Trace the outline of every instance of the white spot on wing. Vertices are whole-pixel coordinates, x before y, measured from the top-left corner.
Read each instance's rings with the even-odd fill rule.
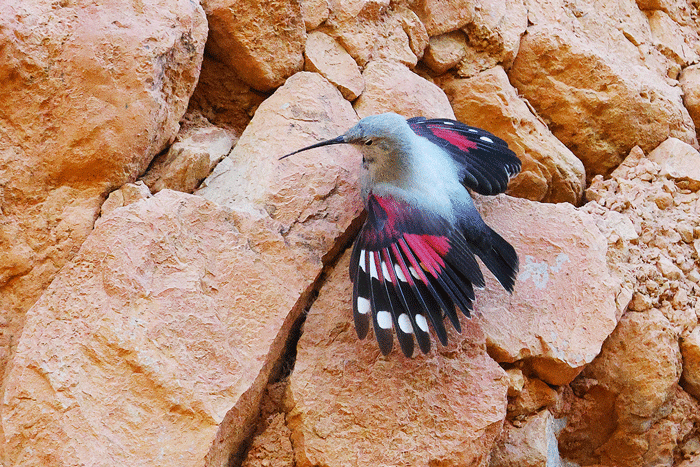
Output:
[[[416,323],[421,330],[425,332],[428,332],[428,325],[425,317],[421,314],[417,314],[415,318],[416,322]]]
[[[486,136],[481,136],[480,139],[489,143],[494,143],[494,141],[490,138]]]
[[[387,267],[386,262],[382,261],[381,266],[382,264],[382,270],[384,278],[384,279],[390,281],[388,282],[392,282],[392,280]]]
[[[450,121],[446,120],[442,122],[446,125],[454,125],[454,123]]]
[[[376,267],[374,260],[374,255],[370,252],[369,258],[370,262],[370,276],[373,278],[378,280],[378,275]]]
[[[401,269],[398,264],[394,264],[394,268],[396,275],[399,280],[403,282],[407,282],[407,280]]]
[[[376,316],[379,327],[383,329],[390,329],[392,326],[391,314],[387,311],[379,311]]]
[[[362,270],[362,271],[366,273],[365,266],[365,250],[361,250],[359,262],[359,265]]]
[[[409,266],[409,270],[411,274],[415,279],[420,280],[420,277],[417,272],[413,267],[414,266]]]
[[[400,328],[403,332],[408,334],[413,333],[413,328],[410,319],[406,313],[402,313],[398,318],[398,323]]]
[[[476,129],[470,128],[467,130],[472,133],[477,133],[478,131]]]
[[[362,297],[358,297],[357,300],[357,308],[359,313],[364,315],[365,314],[369,313],[370,309],[370,301],[367,299]]]

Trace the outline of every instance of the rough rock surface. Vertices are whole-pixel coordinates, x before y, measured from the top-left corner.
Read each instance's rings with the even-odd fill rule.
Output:
[[[308,34],[305,52],[305,71],[317,72],[322,75],[339,89],[345,99],[353,101],[364,91],[364,81],[357,64],[353,59],[337,41],[330,36],[319,31]]]
[[[109,1],[97,8],[90,2],[27,2],[10,0],[0,3],[0,152],[0,311],[2,325],[0,340],[0,370],[2,374],[22,329],[25,313],[34,303],[64,264],[74,255],[90,231],[106,194],[139,176],[156,154],[164,149],[174,138],[199,74],[207,28],[203,11],[195,2],[146,0],[137,4]]]
[[[207,50],[216,60],[234,69],[238,77],[251,87],[260,91],[269,91],[283,84],[288,77],[303,68],[303,54],[306,37],[299,0],[269,0],[253,2],[240,0],[203,0],[202,5],[206,13],[210,29]]]
[[[652,52],[646,62],[640,58],[640,48],[654,42],[647,20],[632,1],[606,3],[599,0],[588,5],[580,3],[575,6],[563,0],[547,2],[528,1],[530,26],[521,42],[519,52],[509,73],[510,81],[546,121],[553,133],[583,161],[590,179],[597,174],[609,174],[636,144],[647,152],[672,135],[690,144],[697,145],[693,122],[683,105],[679,88],[666,80],[669,63],[661,56]]]
[[[365,81],[365,90],[359,98],[354,103],[355,110],[360,117],[393,111],[408,118],[416,116],[424,116],[428,118],[454,118],[454,113],[444,92],[438,87],[410,70],[400,63],[388,61],[376,61],[368,64],[362,74]]]
[[[476,319],[485,333],[489,354],[498,361],[512,363],[523,359],[541,379],[550,384],[557,385],[568,384],[597,355],[603,342],[615,327],[618,316],[627,304],[618,305],[616,299],[621,292],[620,279],[612,275],[607,264],[607,241],[599,230],[593,217],[577,210],[569,204],[540,204],[521,199],[499,196],[492,198],[480,198],[479,208],[485,221],[517,249],[520,259],[520,269],[513,293],[509,295],[490,274],[486,274],[487,286],[484,291],[478,291],[474,309]],[[570,287],[577,283],[581,287]]]
[[[308,314],[297,352],[296,365],[290,378],[289,399],[293,407],[287,417],[295,452],[296,466],[333,465],[376,466],[381,465],[419,466],[440,465],[487,465],[487,457],[494,439],[500,431],[506,408],[507,377],[503,371],[485,352],[483,335],[472,321],[466,325],[464,341],[413,359],[404,358],[397,349],[383,359],[371,334],[365,341],[358,340],[352,325],[351,288],[348,274],[349,250],[334,268]]]
[[[556,423],[551,413],[547,409],[535,414],[523,426],[515,426],[507,423],[491,455],[489,467],[544,467],[560,465],[560,460],[556,435]]]
[[[518,97],[517,93],[510,84],[503,68],[497,67],[468,79],[450,78],[439,79],[438,83],[446,93],[455,112],[457,119],[467,124],[485,129],[504,139],[523,162],[522,173],[512,181],[509,188],[509,194],[538,201],[579,203],[582,198],[585,185],[585,170],[580,160],[550,132],[546,125],[535,115],[525,101]]]

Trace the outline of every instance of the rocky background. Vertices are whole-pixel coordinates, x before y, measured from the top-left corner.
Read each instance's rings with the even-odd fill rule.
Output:
[[[609,466],[700,466],[700,156],[695,129],[700,123],[700,7],[695,0],[158,0],[88,2],[83,0],[4,0],[0,5],[0,362],[2,372],[0,454],[4,466]],[[277,161],[286,152],[343,133],[361,117],[385,111],[457,119],[503,137],[524,162],[507,195],[477,200],[484,218],[520,252],[521,268],[514,294],[507,294],[492,279],[478,296],[474,316],[448,346],[409,360],[396,351],[383,358],[372,338],[358,342],[352,327],[347,249],[363,220],[357,184],[360,155],[352,148],[335,146]]]

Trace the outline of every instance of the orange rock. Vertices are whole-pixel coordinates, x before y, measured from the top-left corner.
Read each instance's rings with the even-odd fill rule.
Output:
[[[485,466],[493,442],[500,431],[504,417],[508,379],[504,371],[483,351],[483,336],[473,322],[467,322],[463,331],[465,338],[461,344],[454,344],[411,359],[404,358],[396,348],[388,357],[382,357],[372,335],[362,341],[358,340],[352,325],[351,284],[347,273],[350,254],[346,252],[330,274],[308,314],[298,346],[295,368],[290,377],[289,398],[295,405],[287,417],[295,453],[296,466],[329,465],[376,466],[381,465],[456,465]]]
[[[454,67],[465,57],[467,46],[465,34],[460,30],[459,30],[437,36],[430,37],[429,45],[423,58],[423,62],[435,72],[441,74]]]
[[[510,184],[509,193],[513,195],[539,201],[580,203],[585,185],[585,170],[582,163],[566,146],[553,136],[545,124],[533,113],[531,109],[510,84],[504,69],[499,66],[468,79],[450,78],[442,78],[437,82],[445,91],[449,98],[457,119],[467,124],[486,129],[506,141],[523,163],[522,173]]]
[[[307,39],[305,53],[306,60],[305,67],[307,71],[316,72],[321,74],[339,89],[345,99],[353,101],[364,91],[364,81],[356,62],[352,58],[336,40],[323,32],[317,31],[309,34]]]
[[[682,103],[679,88],[665,81],[666,71],[653,66],[654,56],[644,63],[639,59],[640,51],[626,38],[633,33],[623,34],[616,26],[597,30],[592,24],[607,24],[612,20],[591,7],[584,12],[588,21],[578,26],[546,21],[531,27],[521,41],[519,52],[509,72],[510,81],[547,122],[554,135],[584,162],[589,180],[596,174],[609,174],[636,144],[647,153],[671,135],[689,144],[697,145],[693,122]]]
[[[50,1],[29,2],[10,0],[0,2],[0,46],[3,56],[0,65],[0,182],[2,189],[0,224],[0,312],[3,324],[0,340],[0,372],[4,372],[8,357],[21,333],[25,314],[64,264],[72,258],[92,228],[103,201],[109,192],[135,179],[147,168],[152,158],[174,140],[199,74],[207,31],[205,15],[198,4],[188,1],[145,0],[134,4],[108,0],[97,6],[93,2],[79,1],[58,4]]]
[[[556,434],[556,422],[548,410],[544,410],[534,415],[521,426],[516,426],[506,423],[493,451],[490,458],[489,467],[537,467],[561,465]]]
[[[542,381],[555,385],[567,384],[598,354],[604,341],[615,327],[618,308],[616,298],[621,288],[620,280],[612,275],[607,264],[607,242],[596,225],[593,217],[565,203],[556,204],[544,204],[503,196],[488,198],[480,196],[478,205],[484,220],[514,246],[520,258],[520,269],[513,294],[508,294],[489,273],[484,274],[487,282],[485,291],[477,291],[474,317],[485,334],[489,354],[500,362],[527,361]]]
[[[239,0],[203,0],[202,5],[206,12],[209,25],[209,38],[207,44],[207,51],[220,62],[234,69],[236,73],[246,84],[260,91],[269,91],[283,84],[288,77],[303,68],[303,51],[306,38],[305,26],[299,1],[293,0],[254,2]]]
[[[471,0],[418,0],[412,3],[412,7],[418,16],[425,25],[427,32],[430,37],[447,33],[461,28],[473,19],[475,12],[475,2]]]
[[[376,61],[368,63],[362,75],[365,81],[365,91],[354,103],[355,112],[361,117],[388,112],[396,112],[406,117],[423,116],[430,118],[454,118],[454,113],[445,94],[439,87],[416,74],[400,63],[389,61]]]

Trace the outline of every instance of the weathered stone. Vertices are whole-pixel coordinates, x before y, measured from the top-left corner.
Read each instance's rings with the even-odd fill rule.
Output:
[[[368,64],[363,73],[365,84],[365,90],[354,104],[355,111],[361,117],[387,112],[396,112],[406,117],[423,116],[430,118],[455,118],[447,97],[439,87],[414,73],[400,63],[388,61],[376,61]]]
[[[509,73],[510,81],[547,122],[554,135],[584,162],[589,180],[596,174],[610,174],[635,144],[648,152],[670,136],[678,138],[690,144],[697,145],[693,122],[682,103],[679,88],[666,83],[659,70],[640,59],[639,49],[628,40],[623,28],[594,29],[595,19],[604,25],[611,20],[591,6],[586,9],[584,26],[576,26],[579,20],[571,20],[573,31],[566,29],[562,23],[552,24],[546,21],[531,27],[521,41],[519,52]],[[536,2],[528,2],[531,7],[538,8]]]
[[[700,65],[694,65],[684,68],[680,76],[680,82],[683,93],[683,102],[694,122],[696,128],[700,128]]]
[[[557,397],[556,391],[543,381],[535,378],[525,378],[522,389],[509,401],[508,408],[508,420],[512,421],[521,420],[525,417],[529,416],[547,407],[554,405]]]
[[[152,194],[148,187],[142,181],[138,181],[135,183],[128,183],[116,190],[110,193],[108,197],[102,205],[100,215],[104,217],[117,208],[123,207],[141,200],[151,197]]]
[[[145,0],[137,3],[105,1],[98,8],[91,2],[9,1],[0,2],[0,130],[0,312],[2,324],[0,339],[0,373],[4,373],[6,364],[23,326],[25,314],[64,264],[72,258],[92,228],[102,203],[109,192],[135,179],[146,169],[151,159],[174,139],[199,73],[207,31],[205,16],[198,4],[188,1]]]
[[[535,115],[510,84],[503,68],[497,67],[467,79],[444,78],[437,82],[447,93],[458,120],[470,125],[486,129],[506,141],[523,163],[522,173],[510,184],[509,194],[539,201],[554,202],[569,202],[575,205],[581,200],[585,184],[585,171],[582,163],[569,149],[553,136],[545,124]]]
[[[490,458],[489,467],[547,467],[560,465],[560,460],[555,429],[555,422],[549,410],[543,410],[527,420],[523,426],[517,427],[506,423],[493,451]]]
[[[347,273],[350,255],[347,251],[330,274],[308,314],[298,346],[295,368],[290,377],[289,396],[295,405],[287,417],[295,452],[296,466],[331,465],[374,466],[381,465],[456,465],[485,466],[494,440],[500,431],[505,413],[508,379],[503,370],[483,351],[483,336],[473,321],[465,323],[462,342],[457,344],[451,335],[451,345],[411,359],[404,358],[396,348],[388,357],[382,357],[372,335],[363,341],[358,340],[352,325],[351,284]]]
[[[465,57],[467,46],[465,34],[460,30],[459,30],[437,36],[430,37],[429,45],[423,58],[423,62],[436,73],[441,74],[454,67]]]
[[[507,69],[511,66],[518,52],[520,40],[528,25],[528,11],[523,0],[490,0],[486,1],[477,1],[473,19],[463,27],[467,35],[471,46],[479,50],[488,52],[500,64]]]
[[[680,348],[683,360],[682,381],[683,388],[695,397],[700,399],[700,327],[696,327],[688,336],[681,340]]]
[[[205,122],[178,135],[178,140],[171,146],[167,152],[160,155],[154,160],[149,171],[141,178],[154,194],[164,189],[171,189],[190,193],[194,191],[198,186],[211,172],[218,162],[230,152],[234,142],[233,133]]]
[[[409,39],[409,44],[412,51],[418,60],[422,59],[429,42],[429,37],[424,25],[415,12],[402,5],[399,4],[395,6],[395,10],[399,16],[403,28]]]
[[[477,291],[474,318],[485,332],[489,354],[499,362],[527,361],[539,378],[550,384],[559,385],[569,383],[599,352],[602,344],[615,327],[617,309],[616,298],[620,290],[620,280],[612,275],[607,265],[607,242],[598,229],[592,217],[568,204],[544,204],[503,196],[490,198],[480,197],[478,205],[485,221],[515,247],[520,259],[520,270],[512,296],[505,291],[489,273],[485,274],[487,282],[485,291]]]
[[[253,88],[262,91],[269,91],[283,84],[286,79],[294,73],[302,70],[304,61],[303,54],[306,37],[300,2],[296,0],[269,0],[254,2],[239,0],[202,0],[202,6],[206,12],[210,30],[207,45],[207,52],[220,62],[234,69],[237,75],[247,84]]]
[[[317,31],[309,34],[307,40],[305,54],[306,60],[305,65],[306,71],[318,72],[339,89],[345,99],[353,101],[364,91],[364,81],[356,62],[332,37],[322,32]]]
[[[197,194],[225,206],[244,210],[262,216],[269,216],[280,223],[286,240],[291,247],[307,248],[311,251],[324,250],[340,235],[344,233],[349,223],[361,213],[362,206],[357,185],[361,160],[359,152],[348,146],[334,146],[324,150],[316,150],[288,158],[280,162],[278,158],[294,149],[299,149],[316,141],[338,136],[356,123],[357,118],[349,102],[345,100],[337,89],[319,74],[303,72],[295,75],[260,106],[251,122],[232,151],[203,183]]]
[[[241,467],[294,467],[294,454],[292,445],[290,439],[291,431],[285,426],[285,415],[282,413],[277,413],[274,417],[267,428],[259,435],[254,440]]]
[[[396,61],[410,67],[416,66],[419,53],[422,57],[422,50],[427,45],[427,41],[421,46],[416,24],[404,13],[404,9],[398,6],[389,8],[389,1],[377,0],[379,1],[359,1],[339,2],[334,7],[323,31],[334,37],[362,68],[373,60],[385,60]]]
[[[7,383],[2,409],[10,465],[34,465],[49,457],[55,465],[198,465],[225,466],[247,436],[271,370],[282,352],[290,328],[301,311],[301,297],[321,270],[321,252],[288,247],[276,221],[220,207],[199,197],[166,190],[151,198],[117,210],[100,220],[72,263],[65,267],[30,312]]]
[[[660,165],[661,169],[660,174],[674,180],[679,187],[689,189],[695,191],[700,190],[700,153],[694,148],[686,143],[675,138],[669,138],[648,154],[649,160],[653,161]]]
[[[412,0],[410,3],[412,8],[425,25],[427,32],[430,37],[447,33],[461,28],[473,19],[475,14],[475,4],[474,0],[457,0],[453,1],[435,0]]]
[[[329,0],[300,0],[303,19],[304,19],[305,27],[307,32],[315,29],[328,19],[330,12]]]
[[[685,66],[697,62],[700,57],[700,40],[698,37],[696,25],[679,24],[666,12],[658,9],[646,12],[649,22],[650,29],[654,39],[654,45],[665,56],[679,65],[678,70],[680,70],[680,66]],[[688,13],[688,19],[692,22],[694,21]]]

